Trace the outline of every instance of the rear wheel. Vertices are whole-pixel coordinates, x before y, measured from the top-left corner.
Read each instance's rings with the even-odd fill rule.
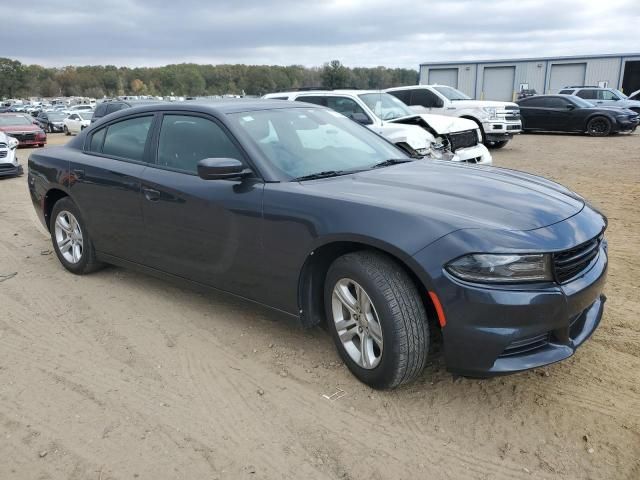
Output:
[[[89,233],[77,207],[71,199],[65,197],[56,202],[53,208],[50,223],[50,230],[54,249],[59,260],[67,270],[75,274],[85,274],[96,270],[102,266],[95,258],[95,254]]]
[[[587,133],[592,136],[608,136],[611,132],[612,127],[610,121],[606,117],[600,116],[596,116],[589,120],[587,124]]]
[[[426,365],[430,338],[426,312],[417,288],[403,269],[394,261],[385,255],[371,251],[364,251],[347,254],[335,260],[329,269],[325,284],[325,307],[330,331],[341,357],[351,372],[361,381],[374,388],[392,388],[415,379]]]

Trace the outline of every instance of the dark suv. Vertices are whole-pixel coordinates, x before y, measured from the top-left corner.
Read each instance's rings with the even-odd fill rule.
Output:
[[[142,106],[160,102],[152,100],[114,100],[112,101],[106,101],[101,103],[96,106],[91,122],[92,124],[109,114],[117,111],[138,106]]]

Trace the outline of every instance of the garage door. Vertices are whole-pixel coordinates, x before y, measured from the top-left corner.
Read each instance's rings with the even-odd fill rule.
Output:
[[[573,86],[584,85],[586,68],[586,63],[573,63],[571,64],[559,64],[551,65],[551,69],[549,85],[549,93],[558,93],[558,91],[568,86]]]
[[[446,85],[457,89],[458,83],[458,68],[447,68],[445,69],[430,69],[429,74],[428,83],[433,84]]]
[[[483,73],[483,88],[484,100],[512,101],[514,90],[515,67],[509,66],[507,67],[485,67]]]

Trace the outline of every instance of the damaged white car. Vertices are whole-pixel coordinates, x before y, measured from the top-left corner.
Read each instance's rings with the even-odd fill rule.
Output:
[[[345,90],[313,91],[286,92],[267,94],[263,98],[301,101],[326,106],[369,128],[405,150],[410,154],[430,157],[430,158],[477,164],[492,164],[492,158],[488,150],[482,143],[482,135],[476,123],[471,120],[440,115],[416,113],[392,95],[376,90]]]
[[[15,176],[23,174],[23,169],[18,160],[16,152],[19,143],[17,139],[4,133],[5,132],[0,131],[0,177]]]

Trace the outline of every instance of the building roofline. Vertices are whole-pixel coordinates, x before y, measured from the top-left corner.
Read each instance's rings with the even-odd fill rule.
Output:
[[[636,53],[624,53],[608,54],[588,55],[566,56],[543,57],[518,58],[491,60],[465,60],[455,61],[433,62],[426,62],[420,63],[420,67],[425,66],[458,65],[470,65],[494,63],[513,63],[522,62],[545,61],[551,61],[558,60],[558,61],[571,60],[611,58],[640,57],[640,52]]]

